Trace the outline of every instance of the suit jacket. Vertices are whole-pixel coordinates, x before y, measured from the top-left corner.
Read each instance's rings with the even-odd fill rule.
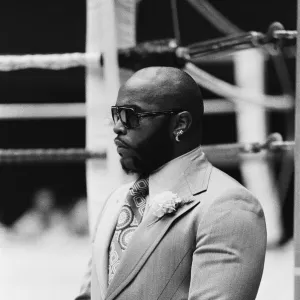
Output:
[[[193,197],[194,201],[181,207],[173,214],[166,215],[161,218],[156,217],[150,209],[137,229],[121,259],[121,263],[112,281],[108,287],[108,250],[117,220],[118,215],[130,185],[125,185],[120,188],[109,197],[101,214],[92,243],[92,259],[88,273],[88,283],[84,285],[81,295],[75,299],[110,300],[116,299],[125,300],[183,299],[198,300],[251,300],[255,299],[259,286],[263,270],[266,247],[266,231],[264,215],[260,204],[251,193],[231,177],[214,167],[202,155],[196,157],[172,184],[171,191],[182,197]]]

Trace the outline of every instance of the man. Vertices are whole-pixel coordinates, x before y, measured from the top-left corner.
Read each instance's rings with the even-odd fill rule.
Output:
[[[133,299],[144,300],[148,299],[233,300],[252,300],[256,297],[263,270],[266,246],[266,232],[264,216],[261,206],[251,193],[230,177],[210,164],[201,150],[202,121],[203,117],[203,100],[198,86],[190,76],[178,69],[167,67],[152,67],[138,71],[120,89],[116,104],[112,109],[114,123],[115,141],[123,169],[127,172],[137,174],[138,179],[134,185],[125,185],[116,190],[107,200],[99,219],[93,239],[93,252],[87,284],[83,286],[81,295],[77,299],[107,300],[118,299]]]

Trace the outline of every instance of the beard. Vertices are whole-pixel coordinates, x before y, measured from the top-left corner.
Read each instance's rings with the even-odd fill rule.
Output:
[[[128,174],[136,174],[140,176],[146,176],[150,174],[157,169],[172,159],[173,151],[173,142],[170,137],[166,126],[162,128],[162,129],[146,139],[133,149],[135,155],[128,157],[121,157],[121,165],[124,171]]]

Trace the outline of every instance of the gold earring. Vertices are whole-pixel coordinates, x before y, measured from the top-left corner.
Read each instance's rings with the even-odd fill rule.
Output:
[[[179,141],[180,143],[179,136],[183,134],[183,130],[181,130],[177,132],[175,138],[175,139],[178,143]]]

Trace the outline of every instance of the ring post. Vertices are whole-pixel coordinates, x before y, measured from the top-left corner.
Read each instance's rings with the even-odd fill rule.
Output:
[[[268,244],[271,245],[275,244],[279,241],[282,234],[282,228],[280,220],[280,204],[278,192],[273,171],[270,165],[266,159],[264,157],[254,160],[243,160],[241,163],[241,171],[244,182],[247,188],[255,194],[261,203],[265,213],[268,236]],[[257,49],[250,49],[235,53],[234,57],[235,77],[237,85],[250,91],[263,94],[264,90],[265,58],[263,52]],[[266,140],[268,129],[266,117],[266,111],[261,107],[253,106],[242,103],[236,106],[237,132],[238,142],[242,143],[253,142],[257,141],[262,142]]]
[[[93,232],[96,221],[103,207],[105,200],[112,191],[121,184],[122,178],[122,171],[118,163],[117,154],[113,145],[113,134],[110,126],[107,125],[107,119],[110,117],[109,110],[110,105],[115,101],[119,85],[119,75],[117,57],[117,38],[116,33],[115,2],[110,0],[87,0],[87,25],[86,52],[91,52],[102,53],[104,60],[104,65],[102,69],[98,66],[91,66],[87,68],[86,75],[86,146],[88,150],[96,151],[105,150],[107,157],[105,163],[95,160],[91,160],[87,162],[87,193],[90,231]]]
[[[88,65],[86,69],[86,149],[90,151],[106,151],[107,134],[105,130],[104,122],[108,105],[105,99],[105,85],[103,71],[99,64],[97,65]],[[87,161],[86,166],[87,206],[88,206],[89,224],[90,232],[92,232],[97,218],[97,212],[101,210],[105,197],[103,194],[105,187],[105,182],[106,166],[104,161],[91,159]],[[103,50],[103,21],[101,17],[102,9],[101,1],[96,0],[87,0],[87,18],[86,41],[86,53],[101,53]]]
[[[97,160],[89,160],[87,163],[87,190],[89,221],[90,230],[92,232],[99,214],[108,195],[123,182],[130,180],[125,175],[120,166],[119,159],[113,141],[113,134],[112,127],[107,125],[107,118],[110,118],[110,106],[115,103],[118,90],[120,83],[120,71],[118,67],[117,48],[125,48],[135,45],[135,26],[136,22],[135,18],[136,0],[130,0],[124,1],[118,0],[114,1],[110,0],[87,0],[87,18],[86,53],[102,53],[104,58],[104,65],[102,70],[99,66],[92,65],[87,67],[86,74],[86,148],[91,151],[98,152],[106,151],[107,157],[105,163]],[[128,77],[128,72],[121,72],[121,77]]]
[[[294,150],[295,170],[295,179],[294,202],[294,294],[294,300],[300,300],[300,46],[300,0],[298,0],[297,13],[297,44],[296,69],[296,92],[295,115],[295,146]]]

